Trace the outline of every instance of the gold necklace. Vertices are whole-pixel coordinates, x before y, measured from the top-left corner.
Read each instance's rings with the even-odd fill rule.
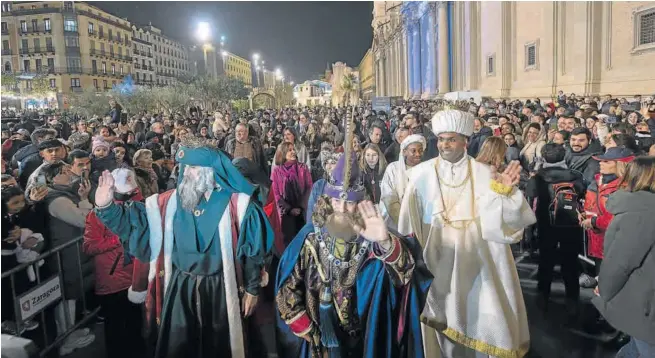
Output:
[[[471,171],[471,165],[470,160],[469,158],[467,162],[468,168],[467,173],[465,178],[464,178],[462,182],[456,185],[446,184],[448,183],[443,182],[443,185],[450,188],[457,188],[463,186],[467,182],[470,177]],[[439,175],[438,170],[438,166],[440,162],[440,157],[436,162],[435,166],[437,169],[437,176],[439,180],[440,178]],[[442,181],[440,180],[440,184]]]
[[[473,220],[463,220],[461,225],[456,225],[455,222],[451,221],[448,214],[454,206],[447,207],[444,198],[444,192],[441,186],[442,182],[438,170],[438,166],[439,160],[436,161],[435,168],[436,174],[440,191],[440,197],[443,207],[443,211],[441,215],[444,225],[449,226],[457,230],[462,230],[468,227]],[[470,209],[474,214],[474,184],[472,176],[472,167],[470,157],[467,162],[467,173],[465,178],[463,182],[455,186],[451,186],[444,183],[443,184],[448,187],[453,188],[457,188],[463,186],[471,178],[471,205]],[[456,198],[457,198],[461,195],[457,195]]]

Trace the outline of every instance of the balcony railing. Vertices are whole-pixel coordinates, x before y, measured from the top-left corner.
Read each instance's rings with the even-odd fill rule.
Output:
[[[99,38],[104,39],[105,37],[105,36],[104,32],[99,32],[98,35]]]
[[[20,50],[20,54],[24,55],[28,55],[30,52],[29,48],[21,48]]]
[[[141,65],[137,63],[133,65],[135,67],[133,68],[140,69],[141,69]]]
[[[21,31],[19,31],[19,35],[37,34],[44,33],[49,33],[53,32],[51,27],[46,28],[45,26],[37,26],[37,28],[31,27],[31,26],[26,29],[21,29]]]
[[[71,91],[72,92],[83,92],[83,88],[80,86],[72,86],[70,87]]]
[[[2,55],[12,55],[12,50],[10,49],[2,49]]]
[[[97,37],[98,33],[96,30],[88,30],[88,35],[93,37]]]
[[[51,53],[54,53],[55,51],[54,47],[52,46],[48,46],[44,47],[34,48],[29,49],[29,52],[32,54]]]
[[[2,29],[1,32],[2,35],[6,35],[10,33],[9,32],[8,28],[6,29]]]

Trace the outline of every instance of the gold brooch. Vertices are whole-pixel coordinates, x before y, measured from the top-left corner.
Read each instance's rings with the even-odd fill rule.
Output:
[[[184,151],[185,150],[179,150],[178,153],[178,158],[181,159],[183,158],[185,154]]]
[[[195,211],[194,209],[194,214],[197,218],[198,217],[203,214],[205,210],[204,209],[202,210],[196,209]]]

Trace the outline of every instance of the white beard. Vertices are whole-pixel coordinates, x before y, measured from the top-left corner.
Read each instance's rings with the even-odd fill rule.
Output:
[[[202,167],[200,172],[198,180],[194,180],[189,176],[184,175],[180,184],[178,185],[177,192],[181,202],[183,209],[189,212],[192,212],[200,202],[203,195],[207,192],[213,190],[215,186],[213,174],[213,169],[208,167],[206,168]]]

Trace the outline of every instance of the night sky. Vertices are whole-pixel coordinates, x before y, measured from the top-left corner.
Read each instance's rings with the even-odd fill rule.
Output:
[[[150,22],[168,36],[188,45],[196,43],[195,32],[197,22],[205,21],[211,23],[213,43],[218,43],[221,35],[227,36],[226,49],[249,60],[256,51],[266,63],[266,68],[271,71],[280,66],[286,78],[298,82],[313,78],[320,73],[324,73],[327,63],[346,62],[349,66],[356,67],[372,43],[372,2],[166,2],[153,2],[130,1],[126,2],[88,2],[94,6],[113,14],[127,19],[138,26],[146,25]]]

